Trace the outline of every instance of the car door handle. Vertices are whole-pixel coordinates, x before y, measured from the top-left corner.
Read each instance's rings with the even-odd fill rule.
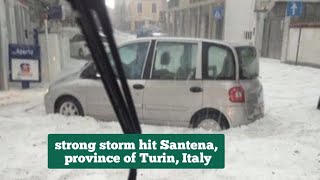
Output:
[[[141,90],[144,89],[144,85],[140,84],[135,84],[134,83],[133,88],[137,90]]]
[[[196,93],[202,92],[204,90],[200,87],[191,87],[190,90],[191,92]]]

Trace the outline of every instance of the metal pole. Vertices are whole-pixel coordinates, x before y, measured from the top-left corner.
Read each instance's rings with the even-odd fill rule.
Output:
[[[298,59],[300,48],[301,34],[302,27],[300,27],[299,31],[298,44],[296,55],[296,61],[295,65],[299,64],[298,63]]]
[[[45,68],[48,68],[48,72],[46,72],[48,76],[48,78],[49,79],[46,79],[50,81],[51,79],[50,70],[49,66],[50,68],[49,64],[50,65],[49,49],[49,44],[48,40],[49,42],[48,31],[48,20],[46,19],[44,20],[45,30],[45,39],[46,43],[45,41],[46,51],[46,61],[45,65],[46,63],[48,67]]]
[[[3,0],[0,0],[0,90],[8,90],[8,68],[7,64],[8,60],[8,34],[6,18],[6,11],[5,7],[4,2]]]

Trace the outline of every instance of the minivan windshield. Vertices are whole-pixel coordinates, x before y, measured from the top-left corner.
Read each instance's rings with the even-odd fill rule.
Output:
[[[259,62],[257,57],[257,53],[254,47],[237,47],[236,50],[238,55],[240,67],[240,79],[253,79],[258,77],[259,75]]]

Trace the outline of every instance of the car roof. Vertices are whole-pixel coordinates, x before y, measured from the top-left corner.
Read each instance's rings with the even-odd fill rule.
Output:
[[[232,47],[242,47],[247,46],[254,47],[254,46],[247,44],[231,43],[226,41],[218,40],[206,39],[202,38],[198,38],[180,37],[143,37],[139,38],[122,43],[125,44],[133,42],[142,42],[154,40],[167,41],[175,41],[180,42],[178,41],[184,42],[182,41],[195,42],[205,42],[218,44],[227,46]]]
[[[250,47],[255,48],[255,46],[249,43],[243,43],[232,42],[228,43],[230,44],[234,47],[236,48],[243,47]]]

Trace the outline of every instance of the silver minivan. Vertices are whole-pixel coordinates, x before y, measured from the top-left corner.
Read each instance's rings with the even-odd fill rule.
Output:
[[[248,124],[262,117],[264,112],[263,87],[259,80],[259,63],[255,47],[249,46],[232,45],[222,41],[215,41],[204,39],[180,38],[141,38],[121,45],[119,51],[138,115],[141,123],[157,125],[182,126],[195,128],[199,127],[218,130]],[[102,84],[100,77],[93,62],[89,62],[79,72],[59,80],[51,84],[45,96],[45,105],[47,113],[59,113],[65,115],[85,115],[94,117],[101,120],[116,120],[116,116]]]

